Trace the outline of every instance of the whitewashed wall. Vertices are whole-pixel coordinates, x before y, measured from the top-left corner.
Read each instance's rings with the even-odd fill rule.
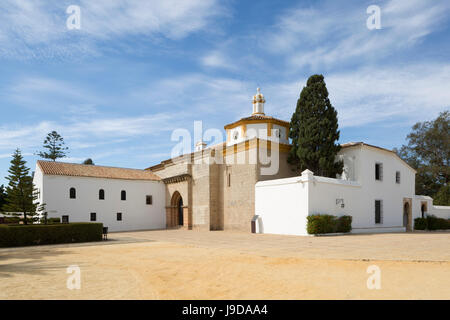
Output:
[[[147,181],[112,179],[42,175],[38,167],[34,179],[35,186],[41,190],[41,197],[40,202],[46,203],[46,209],[49,217],[61,217],[68,214],[70,222],[90,222],[90,213],[95,212],[97,216],[97,222],[102,222],[105,226],[109,227],[109,231],[127,231],[136,230],[159,229],[166,227],[165,203],[165,191],[164,184],[159,181]],[[76,188],[76,199],[69,199],[69,190],[72,187]],[[146,195],[153,195],[153,205],[146,205]],[[105,200],[99,200],[99,189],[105,189]],[[126,201],[121,200],[121,190],[126,190]],[[122,221],[117,221],[118,212],[122,213]]]
[[[259,215],[263,228],[260,232],[299,235],[306,235],[306,216],[314,214],[350,215],[353,219],[352,225],[354,233],[369,232],[392,232],[405,231],[403,224],[403,199],[414,199],[415,172],[390,152],[374,148],[357,146],[343,149],[341,155],[348,169],[348,176],[349,180],[335,179],[314,176],[305,171],[300,177],[259,182],[255,185],[255,214]],[[375,223],[375,200],[382,200],[382,223]],[[377,162],[383,164],[383,179],[379,181],[375,180],[375,166]],[[400,184],[396,183],[395,178],[396,171],[400,171]],[[416,206],[413,200],[413,213]],[[344,207],[341,206],[343,200]]]
[[[437,217],[446,219],[450,219],[450,206],[433,206],[432,209],[431,214],[435,215]]]
[[[255,193],[255,214],[259,216],[259,233],[283,234],[290,235],[307,235],[306,226],[306,218],[308,214],[308,192],[307,185],[303,183],[301,177],[290,178],[256,182]]]

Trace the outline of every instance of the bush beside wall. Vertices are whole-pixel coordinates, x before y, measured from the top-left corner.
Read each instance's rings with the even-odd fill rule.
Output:
[[[425,230],[427,227],[427,222],[426,218],[419,218],[421,217],[414,219],[414,229],[417,230]]]
[[[0,225],[0,247],[10,247],[49,244],[55,244],[80,242],[101,241],[102,239],[103,223],[72,223],[70,224],[34,225],[16,225],[10,226],[4,225]]]
[[[431,215],[430,215],[425,218],[416,218],[414,221],[414,229],[417,230],[443,230],[450,229],[450,219],[439,218],[435,216]]]
[[[338,217],[331,215],[326,214],[322,215],[317,214],[315,215],[311,215],[307,217],[307,230],[308,234],[315,234],[338,233],[345,233],[350,232],[352,228],[351,229],[352,217],[350,216],[344,216]]]

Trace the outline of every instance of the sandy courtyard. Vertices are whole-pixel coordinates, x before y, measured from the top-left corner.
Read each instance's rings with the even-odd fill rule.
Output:
[[[0,299],[450,299],[450,233],[419,233],[339,236],[335,237],[302,237],[267,235],[226,232],[202,232],[175,230],[164,230],[110,234],[109,241],[99,243],[79,244],[0,249]],[[65,271],[69,265],[78,265],[81,271],[81,290],[68,290],[66,283],[69,276]],[[372,265],[379,266],[381,273],[381,289],[367,289],[368,276],[367,268]]]

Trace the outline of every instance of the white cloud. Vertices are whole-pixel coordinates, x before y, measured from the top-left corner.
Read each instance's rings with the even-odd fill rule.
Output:
[[[203,66],[210,67],[221,68],[225,69],[236,70],[236,69],[231,61],[222,53],[216,50],[217,51],[214,51],[210,52],[201,58],[201,62]]]
[[[398,122],[404,121],[411,123],[433,119],[439,112],[450,109],[450,92],[447,88],[450,81],[450,64],[427,64],[423,65],[378,68],[368,67],[345,72],[337,72],[324,75],[332,104],[338,111],[339,122],[341,128],[350,127],[361,127],[369,124],[382,123],[394,120]],[[290,82],[274,83],[262,89],[267,98],[266,111],[285,119],[289,120],[295,109],[296,102],[302,89],[306,84],[306,79],[299,79],[299,82]]]
[[[97,40],[109,40],[113,38],[133,35],[153,37],[160,36],[172,39],[180,39],[200,30],[204,30],[215,18],[226,13],[226,9],[216,0],[175,0],[153,1],[129,0],[80,0],[77,4],[81,9],[81,30],[68,30],[66,26],[66,19],[70,16],[65,12],[70,3],[63,1],[51,1],[37,0],[33,1],[19,0],[2,0],[0,4],[0,55],[15,58],[34,58],[38,59],[47,58],[54,60],[61,57],[70,57],[75,59],[85,54],[98,55]],[[214,29],[210,26],[208,30]]]
[[[350,61],[355,62],[355,58],[361,59],[360,62],[374,58],[379,59],[411,45],[440,28],[450,11],[450,3],[443,1],[436,2],[391,0],[379,4],[381,8],[381,30],[368,30],[366,26],[367,13],[366,7],[359,5],[351,8],[334,6],[329,3],[318,8],[299,8],[291,10],[280,16],[275,26],[275,31],[269,31],[262,42],[262,46],[271,53],[284,55],[288,65],[299,67],[309,66],[314,69],[326,66],[335,66],[341,63]]]

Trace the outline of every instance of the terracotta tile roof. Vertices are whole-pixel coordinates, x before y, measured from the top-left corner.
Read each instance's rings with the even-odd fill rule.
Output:
[[[263,120],[269,122],[276,123],[282,125],[290,125],[290,122],[275,118],[271,116],[262,115],[256,115],[256,114],[251,116],[243,118],[227,125],[224,127],[225,129],[233,127],[243,122],[259,121]]]
[[[92,165],[88,165],[68,163],[61,162],[45,161],[40,160],[36,162],[44,174],[51,175],[82,177],[104,178],[132,180],[144,180],[159,181],[162,179],[152,172],[148,170],[131,169],[123,168],[111,167]]]

